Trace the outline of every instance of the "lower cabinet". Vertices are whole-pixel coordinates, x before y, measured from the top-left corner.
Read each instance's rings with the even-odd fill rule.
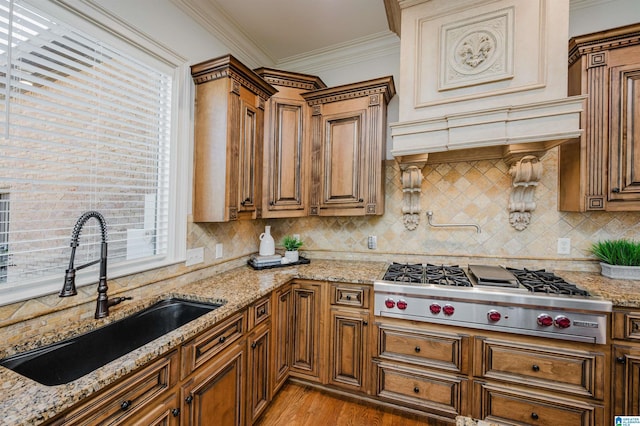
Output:
[[[293,291],[290,284],[286,284],[275,291],[272,298],[273,314],[273,332],[272,345],[273,363],[271,384],[272,390],[273,395],[282,387],[289,375],[289,371],[292,363],[293,308],[292,300],[293,296]]]
[[[239,341],[211,360],[195,372],[190,380],[184,384],[181,391],[183,424],[188,425],[208,426],[213,424],[223,426],[244,426],[245,388],[244,384],[245,368],[245,340]]]
[[[614,363],[613,372],[614,393],[613,398],[613,414],[617,415],[636,416],[640,415],[640,347],[633,347],[618,345],[614,345],[613,350]]]
[[[270,350],[271,322],[266,322],[252,331],[247,340],[247,399],[246,403],[247,407],[247,423],[252,424],[266,408],[271,400],[271,385],[269,380],[271,367],[271,354]]]
[[[308,281],[295,281],[292,285],[292,361],[290,372],[293,375],[317,382],[322,381],[320,364],[324,346],[321,339],[323,315],[323,300],[322,293],[323,283]]]

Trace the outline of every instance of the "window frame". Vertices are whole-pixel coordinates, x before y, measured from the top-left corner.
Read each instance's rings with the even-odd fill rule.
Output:
[[[172,99],[169,178],[169,209],[168,246],[166,255],[121,262],[113,265],[108,265],[107,276],[109,280],[120,277],[143,272],[183,262],[186,258],[187,219],[190,191],[185,190],[189,185],[189,162],[190,145],[188,141],[192,140],[191,120],[192,102],[190,69],[185,58],[146,36],[90,0],[50,0],[46,2],[27,0],[18,0],[22,3],[28,4],[66,23],[87,34],[103,40],[126,53],[135,55],[140,60],[172,76]],[[64,280],[64,276],[56,277],[52,276],[33,281],[30,285],[0,286],[0,306],[59,292]],[[76,285],[79,287],[96,283],[98,276],[95,270],[81,270],[76,274]]]

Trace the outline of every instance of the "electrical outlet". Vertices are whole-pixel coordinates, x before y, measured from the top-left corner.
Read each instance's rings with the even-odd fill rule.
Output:
[[[185,266],[189,266],[204,262],[204,248],[202,247],[198,247],[200,248],[196,248],[187,250],[187,254],[185,264]]]
[[[215,258],[217,259],[221,259],[223,256],[223,244],[221,243],[217,243],[215,247]]]
[[[557,254],[566,254],[566,255],[570,254],[571,250],[571,239],[569,238],[558,238],[557,245]]]
[[[368,238],[368,248],[373,250],[376,249],[377,249],[377,236],[373,235],[369,235]]]

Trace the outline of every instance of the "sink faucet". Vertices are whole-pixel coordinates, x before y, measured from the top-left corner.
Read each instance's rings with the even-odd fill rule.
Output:
[[[65,278],[64,285],[59,294],[60,297],[67,297],[76,295],[75,279],[76,271],[95,264],[100,263],[100,267],[98,289],[98,295],[95,316],[93,316],[97,319],[109,316],[109,307],[121,303],[122,301],[133,299],[130,297],[117,297],[109,300],[107,293],[107,279],[106,275],[107,271],[107,229],[106,222],[102,214],[96,211],[87,211],[80,216],[75,225],[72,233],[70,246],[72,249],[70,259],[69,266],[65,273]],[[94,218],[100,223],[101,231],[101,258],[74,268],[75,251],[79,244],[79,239],[80,233],[84,225],[90,218]]]

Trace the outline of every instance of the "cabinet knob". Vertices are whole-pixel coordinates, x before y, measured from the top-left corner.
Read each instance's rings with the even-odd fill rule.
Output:
[[[185,402],[188,404],[191,404],[193,400],[193,396],[191,395],[190,395],[185,398]]]
[[[120,406],[121,410],[125,411],[131,407],[132,403],[130,400],[126,400],[122,402]]]
[[[417,387],[414,387],[413,391],[415,392],[413,393],[419,393],[420,391],[419,387],[415,386]]]
[[[534,412],[531,413],[531,418],[535,420],[538,420],[539,418],[538,414]]]
[[[540,367],[539,366],[534,364],[533,366],[532,364],[532,369],[534,372],[538,372],[540,369]]]
[[[225,336],[221,336],[219,339],[219,343],[224,343],[226,341],[226,337]]]
[[[171,410],[171,414],[175,417],[178,417],[180,413],[180,409],[179,408],[175,408]]]
[[[415,350],[416,353],[419,353],[421,350],[422,349],[418,346],[416,346],[414,350]]]
[[[257,342],[253,342],[251,345],[251,348],[254,349],[257,347]]]
[[[252,200],[250,198],[246,198],[245,200],[240,203],[243,207],[244,206]]]
[[[612,192],[615,193],[620,193],[620,189],[617,187],[613,188],[612,187]]]
[[[346,298],[349,302],[352,298],[351,295],[347,295]]]
[[[623,356],[618,356],[620,357],[616,357],[616,362],[622,364],[626,364],[626,358]]]
[[[262,308],[258,311],[258,315],[261,316],[265,314],[266,312],[266,308],[262,307],[264,308]]]
[[[368,321],[363,321],[363,325],[366,326],[368,325]]]
[[[363,202],[364,202],[363,198],[359,198],[358,202],[362,203]]]
[[[269,204],[270,206],[274,206],[275,205],[274,201],[270,201]]]

